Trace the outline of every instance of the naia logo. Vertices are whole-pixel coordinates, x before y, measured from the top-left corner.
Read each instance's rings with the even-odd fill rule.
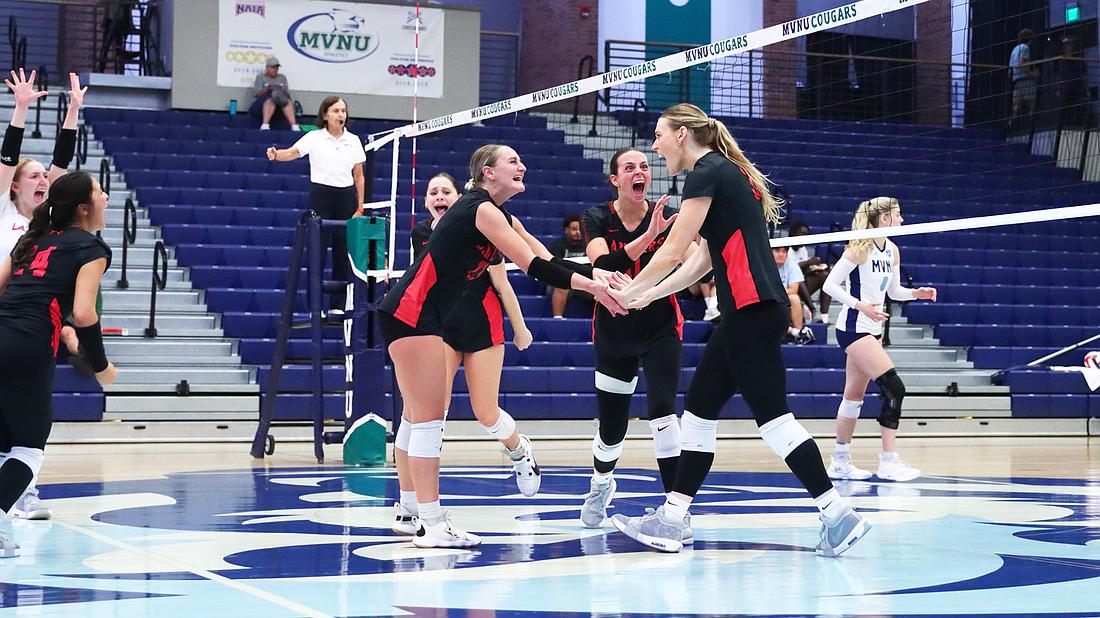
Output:
[[[422,65],[419,66],[412,64],[406,65],[390,65],[387,70],[391,75],[406,76],[413,77],[411,76],[427,77],[436,75],[436,69],[433,67],[429,67]]]
[[[244,14],[254,14],[264,18],[265,16],[265,5],[262,3],[236,3],[235,17]]]
[[[289,29],[287,35],[290,46],[302,55],[319,61],[333,63],[346,63],[358,61],[374,53],[379,45],[377,35],[367,31],[365,18],[351,11],[340,9],[333,9],[328,12],[308,15],[293,23]]]

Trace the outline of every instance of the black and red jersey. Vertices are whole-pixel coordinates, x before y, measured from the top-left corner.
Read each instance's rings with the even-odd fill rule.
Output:
[[[415,224],[411,231],[412,254],[414,260],[419,257],[431,236],[433,230],[432,223],[434,219],[430,218],[421,221]]]
[[[643,309],[629,311],[626,315],[614,316],[602,305],[597,304],[594,312],[593,339],[596,352],[614,356],[638,356],[649,350],[655,343],[668,336],[676,336],[682,340],[683,318],[676,298],[671,295],[663,299],[656,300]],[[611,202],[587,209],[582,217],[586,244],[597,238],[604,238],[611,253],[620,249],[644,234],[650,225],[654,206],[651,202],[647,201],[648,212],[635,229],[627,230]],[[658,235],[625,273],[634,277],[648,264],[654,254],[664,243],[668,234],[667,230]],[[665,206],[664,215],[667,219],[677,213],[675,209]]]
[[[56,353],[63,317],[72,313],[77,275],[83,266],[101,258],[106,258],[109,268],[112,254],[110,249],[100,238],[80,228],[68,228],[61,230],[52,230],[41,237],[34,247],[33,256],[29,264],[13,271],[7,287],[0,296],[0,322],[12,329],[50,340]]]
[[[785,304],[789,303],[770,246],[767,226],[762,207],[761,195],[742,168],[718,152],[711,151],[699,159],[685,180],[682,196],[684,200],[700,197],[710,197],[712,201],[707,215],[700,229],[700,235],[707,240],[718,294],[719,306],[723,314],[763,301],[774,300]]]
[[[482,203],[489,202],[498,208],[510,224],[512,220],[509,212],[494,203],[486,190],[477,188],[464,195],[451,206],[437,224],[421,254],[412,264],[398,283],[387,294],[379,306],[380,310],[419,330],[429,334],[442,335],[444,323],[476,280],[485,275],[486,268],[501,259],[499,250],[476,227],[477,210]]]

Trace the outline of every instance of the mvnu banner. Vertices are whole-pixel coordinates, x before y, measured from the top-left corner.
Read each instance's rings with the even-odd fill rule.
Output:
[[[415,56],[418,26],[415,7],[298,0],[273,0],[246,2],[219,0],[219,45],[217,80],[219,86],[251,87],[257,74],[263,73],[267,57],[275,56],[281,63],[280,72],[286,75],[292,95],[296,91],[335,92],[412,97],[414,80],[419,80],[417,95],[441,99],[443,92],[444,11],[440,9],[419,9],[419,59]]]

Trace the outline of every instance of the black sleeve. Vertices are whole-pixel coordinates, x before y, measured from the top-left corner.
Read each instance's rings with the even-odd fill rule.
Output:
[[[610,271],[627,272],[635,265],[635,261],[630,259],[624,246],[612,252],[597,257],[593,264],[594,267]]]
[[[549,262],[560,266],[572,272],[580,274],[585,277],[591,279],[592,277],[593,266],[589,264],[584,264],[575,262],[561,258],[555,257]]]
[[[571,289],[571,283],[572,271],[553,261],[548,261],[536,256],[531,262],[526,273],[531,277],[547,286],[562,289]]]
[[[99,259],[103,258],[107,258],[107,265],[104,269],[105,272],[110,267],[112,260],[112,252],[109,246],[98,237],[91,235],[90,241],[85,245],[80,253],[80,262],[82,266]]]
[[[582,216],[582,228],[584,235],[584,241],[586,245],[596,238],[602,238],[606,240],[607,228],[607,220],[601,211],[600,207],[586,209]]]
[[[412,229],[411,236],[413,255],[414,260],[418,259],[421,255],[431,235],[432,230],[430,226],[430,219],[416,224]]]
[[[714,197],[717,190],[718,180],[718,168],[709,161],[704,161],[702,157],[697,163],[695,168],[686,177],[682,193],[682,199],[688,199],[700,197]]]

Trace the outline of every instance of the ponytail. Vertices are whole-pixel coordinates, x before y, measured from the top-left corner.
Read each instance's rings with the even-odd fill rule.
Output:
[[[475,151],[470,160],[468,166],[470,178],[465,185],[465,191],[468,192],[477,187],[484,179],[484,175],[483,168],[487,166],[493,167],[499,155],[499,150],[504,147],[499,144],[486,144]]]
[[[877,197],[861,203],[854,216],[851,227],[852,231],[874,228],[878,227],[878,221],[881,216],[889,213],[895,208],[899,206],[898,199],[890,197]],[[846,247],[857,253],[867,252],[873,244],[873,239],[867,238],[850,240]]]
[[[772,195],[769,186],[773,184],[745,155],[728,129],[721,121],[707,116],[703,110],[689,103],[683,103],[671,107],[662,114],[661,118],[666,119],[673,128],[686,127],[700,145],[715,150],[740,167],[745,174],[762,204],[765,219],[774,225],[780,221],[782,202]]]
[[[91,176],[85,172],[77,171],[64,175],[52,184],[47,199],[34,210],[30,223],[26,232],[17,243],[11,255],[11,260],[13,271],[28,265],[32,259],[40,238],[48,234],[50,230],[58,230],[71,226],[77,217],[79,205],[92,203],[94,184]]]

